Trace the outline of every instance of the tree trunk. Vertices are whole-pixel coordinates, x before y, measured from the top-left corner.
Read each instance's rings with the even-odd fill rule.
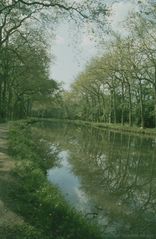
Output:
[[[122,79],[122,86],[121,84],[122,90],[122,97],[121,110],[121,124],[124,125],[124,83]]]
[[[117,119],[116,110],[116,96],[114,88],[113,90],[113,120],[115,124],[117,123]]]
[[[110,97],[110,101],[109,114],[109,123],[112,123],[112,89],[111,92]]]
[[[129,103],[129,126],[132,126],[132,100],[131,91],[131,87],[129,82],[127,82],[128,84],[128,89]]]
[[[154,123],[156,129],[156,64],[155,66],[154,79]]]
[[[141,120],[140,125],[143,129],[144,127],[144,110],[143,99],[142,84],[140,78],[139,80],[139,84],[140,98],[140,122]]]

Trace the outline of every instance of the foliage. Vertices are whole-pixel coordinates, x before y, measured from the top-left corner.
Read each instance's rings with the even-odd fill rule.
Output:
[[[49,57],[47,51],[47,45],[44,38],[41,36],[43,35],[42,31],[38,32],[35,28],[27,28],[26,26],[19,32],[17,32],[11,40],[7,42],[7,45],[0,48],[0,74],[0,120],[11,119],[15,119],[22,118],[26,117],[31,114],[32,110],[34,106],[34,102],[40,102],[40,104],[48,98],[53,96],[58,89],[59,88],[57,84],[54,80],[49,79]]]
[[[150,18],[144,13],[137,13],[136,15],[130,16],[129,25],[129,31],[124,37],[117,34],[111,34],[111,40],[104,43],[105,50],[102,56],[92,59],[84,71],[77,78],[72,86],[71,92],[68,93],[64,98],[65,105],[64,109],[66,118],[78,119],[108,123],[117,123],[135,125],[142,127],[156,127],[156,54],[155,43],[156,41],[155,26],[151,20],[152,18],[154,21],[154,12],[150,11]]]
[[[54,80],[49,79],[49,62],[50,62],[47,43],[47,33],[44,32],[49,23],[54,26],[58,21],[65,17],[79,21],[83,23],[83,20],[97,22],[99,15],[105,17],[106,13],[106,6],[99,1],[95,4],[92,0],[88,1],[72,2],[64,0],[50,1],[34,1],[30,0],[28,1],[20,0],[14,1],[2,0],[0,3],[0,121],[6,121],[4,120],[24,118],[31,114],[38,111],[37,115],[61,115],[60,104],[57,108],[56,105],[49,106],[45,108],[45,102],[47,102],[47,98],[50,98],[49,102],[52,102],[54,98],[58,104],[59,86]]]
[[[23,238],[24,239],[30,239],[28,238],[34,239],[38,239],[42,238],[41,234],[34,228],[29,225],[25,224],[20,224],[22,225],[4,226],[0,226],[0,234],[2,239],[10,239],[14,238],[19,239]]]

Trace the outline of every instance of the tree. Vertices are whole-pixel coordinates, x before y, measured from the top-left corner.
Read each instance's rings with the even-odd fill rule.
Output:
[[[8,119],[26,117],[24,116],[30,115],[33,104],[33,102],[47,98],[53,95],[54,91],[58,89],[57,83],[53,80],[49,80],[49,59],[46,47],[46,43],[42,36],[42,32],[39,32],[29,28],[29,31],[26,29],[21,32],[16,33],[12,39],[12,41],[8,42],[7,46],[3,47],[3,55],[1,55],[2,62],[0,67],[1,71],[0,98],[0,111],[2,119]],[[14,61],[11,60],[14,59]]]
[[[15,33],[17,29],[19,29],[27,20],[38,19],[43,21],[45,18],[47,19],[46,15],[48,14],[47,10],[52,11],[50,15],[54,20],[61,18],[67,15],[78,20],[78,18],[83,20],[87,18],[87,21],[94,21],[98,20],[100,15],[100,20],[102,15],[105,16],[106,14],[106,6],[99,1],[95,2],[91,0],[87,1],[86,0],[78,2],[72,1],[71,2],[64,0],[36,0],[38,1],[31,0],[27,1],[21,0],[13,0],[9,1],[5,0],[2,0],[0,4],[0,47],[7,41],[9,37]],[[55,16],[54,19],[53,15]]]
[[[54,89],[54,81],[48,81],[48,66],[49,62],[46,50],[42,43],[43,39],[39,33],[43,28],[45,23],[47,23],[50,19],[54,23],[60,20],[64,17],[77,21],[94,21],[99,23],[99,19],[106,15],[106,7],[100,0],[95,3],[91,0],[87,1],[86,0],[78,2],[79,1],[53,0],[31,0],[27,1],[23,0],[2,0],[0,3],[0,114],[2,119],[15,116],[15,110],[18,118],[20,113],[21,117],[27,114],[26,112],[30,111],[30,106],[32,103],[32,99],[35,100],[38,96],[45,95],[51,94],[51,89]],[[31,31],[30,25],[33,26],[33,31]],[[36,39],[35,35],[40,38]],[[40,20],[41,24],[38,24]],[[14,59],[14,62],[10,59]],[[45,40],[44,43],[46,45]]]
[[[144,13],[141,15],[137,13],[130,22],[130,32],[125,36],[121,36],[114,34],[110,41],[105,43],[107,50],[105,50],[102,57],[96,57],[77,78],[72,89],[72,90],[77,92],[77,100],[81,106],[84,105],[84,108],[78,107],[82,115],[88,112],[85,116],[85,120],[90,120],[90,115],[92,115],[92,120],[113,123],[129,123],[129,125],[135,124],[141,127],[153,127],[156,123],[156,103],[156,61],[155,63],[156,55],[155,44],[156,38],[152,15],[148,19]]]

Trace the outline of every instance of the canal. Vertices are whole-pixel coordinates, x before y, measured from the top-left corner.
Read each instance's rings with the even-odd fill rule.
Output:
[[[49,182],[56,184],[70,205],[84,215],[87,219],[99,224],[99,227],[104,235],[108,238],[155,238],[156,234],[156,140],[152,138],[147,138],[144,136],[139,136],[88,127],[81,127],[68,124],[52,123],[44,123],[40,125],[44,133],[48,135],[50,140],[49,145],[51,153],[57,158],[55,167],[51,168],[47,171],[47,175]]]

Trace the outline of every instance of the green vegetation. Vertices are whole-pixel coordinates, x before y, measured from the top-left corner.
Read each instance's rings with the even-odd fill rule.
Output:
[[[143,128],[136,126],[130,126],[127,124],[121,125],[123,124],[105,123],[101,122],[97,122],[78,120],[65,119],[47,118],[31,118],[32,121],[37,122],[55,122],[69,124],[83,126],[88,126],[96,128],[101,128],[99,129],[107,130],[107,129],[111,131],[127,132],[131,134],[141,134],[146,136],[144,137],[154,137],[156,136],[156,132],[155,128]]]
[[[53,155],[48,153],[48,141],[40,140],[40,136],[37,132],[37,130],[31,128],[28,122],[20,122],[10,125],[9,141],[10,139],[10,153],[16,162],[16,166],[12,173],[12,180],[8,183],[10,184],[8,197],[11,199],[7,201],[7,207],[9,208],[22,218],[23,223],[12,226],[3,225],[0,228],[1,239],[10,239],[14,238],[19,239],[23,238],[30,239],[68,239],[66,238],[73,239],[77,238],[83,239],[87,239],[101,238],[99,233],[95,226],[90,224],[81,216],[72,209],[68,205],[64,200],[57,188],[49,184],[46,177],[46,169],[53,165],[55,162]]]
[[[36,1],[32,0],[27,1],[23,0],[1,0],[0,5],[0,122],[22,119],[29,117],[64,119],[75,124],[89,125],[106,129],[118,130],[151,135],[156,135],[155,129],[144,129],[148,128],[156,128],[156,53],[155,44],[156,40],[155,23],[156,7],[149,3],[149,9],[142,9],[135,14],[129,16],[128,24],[129,29],[124,36],[110,31],[109,41],[102,42],[102,54],[98,57],[92,59],[85,69],[76,79],[68,93],[64,91],[61,84],[50,78],[49,67],[54,57],[50,54],[52,46],[48,44],[47,39],[53,38],[53,33],[49,36],[46,30],[50,24],[54,26],[63,18],[72,19],[77,22],[80,30],[81,23],[95,35],[93,28],[103,31],[104,20],[107,12],[105,4],[100,0],[95,1],[91,0],[78,1],[58,0],[40,0]],[[10,169],[1,175],[0,190],[5,205],[17,219],[13,224],[0,223],[0,234],[2,239],[66,239],[97,239],[101,237],[96,227],[88,222],[67,204],[56,187],[49,184],[46,178],[46,170],[55,164],[55,157],[49,150],[49,145],[47,140],[43,138],[36,129],[31,127],[32,121],[19,122],[11,124],[9,136],[10,153],[14,160],[5,164],[5,170]]]
[[[64,94],[64,99],[65,105],[64,109],[66,118],[77,119],[87,121],[109,123],[129,124],[129,126],[151,127],[156,127],[156,72],[155,43],[156,39],[155,30],[155,20],[156,8],[153,7],[149,12],[144,13],[144,11],[129,16],[129,20],[127,23],[128,28],[126,34],[122,35],[115,33],[111,33],[109,41],[105,41],[102,46],[103,52],[102,56],[96,57],[87,65],[85,70],[79,75],[73,84],[70,92]]]
[[[54,94],[58,94],[59,88],[58,84],[53,80],[49,80],[48,68],[50,60],[50,57],[47,53],[47,44],[42,29],[39,31],[33,27],[28,28],[26,24],[22,29],[22,30],[17,32],[11,40],[4,45],[0,47],[0,112],[0,121],[12,120],[26,117],[31,114],[32,114],[32,110],[44,108],[47,101],[47,108],[48,106],[48,102],[49,97],[51,97],[49,101],[51,102]]]
[[[95,4],[92,0],[78,2],[73,5],[69,0],[49,0],[45,1],[41,0],[37,1],[31,0],[27,1],[21,0],[1,0],[0,3],[0,122],[8,120],[19,119],[24,118],[34,113],[39,116],[48,113],[60,115],[59,105],[60,101],[58,96],[61,89],[60,85],[54,80],[49,77],[49,66],[54,57],[50,53],[52,49],[52,41],[54,37],[52,29],[63,18],[74,19],[76,25],[76,21],[83,23],[84,19],[92,21],[95,21],[99,14],[105,16],[105,4],[101,4],[98,0]],[[47,31],[49,26],[51,31]]]
[[[69,92],[65,92],[60,84],[49,77],[49,66],[53,57],[46,51],[51,47],[47,42],[47,32],[44,26],[50,22],[55,23],[67,16],[75,19],[79,24],[85,20],[95,26],[98,22],[98,31],[105,18],[106,12],[106,6],[99,1],[85,1],[78,2],[72,5],[67,1],[31,1],[26,2],[21,0],[10,2],[3,0],[0,4],[0,19],[2,23],[0,27],[0,121],[24,118],[29,116],[74,119],[95,122],[110,123],[150,128],[156,127],[156,73],[155,42],[156,38],[155,31],[155,18],[156,10],[155,5],[148,3],[148,9],[145,10],[142,1],[138,1],[141,10],[134,14],[129,15],[127,23],[128,28],[124,34],[115,33],[109,28],[109,41],[107,40],[100,42],[101,55],[91,60],[84,71],[77,77]],[[53,14],[48,11],[49,7]],[[92,32],[99,37],[98,33]],[[36,20],[40,19],[40,24]]]

